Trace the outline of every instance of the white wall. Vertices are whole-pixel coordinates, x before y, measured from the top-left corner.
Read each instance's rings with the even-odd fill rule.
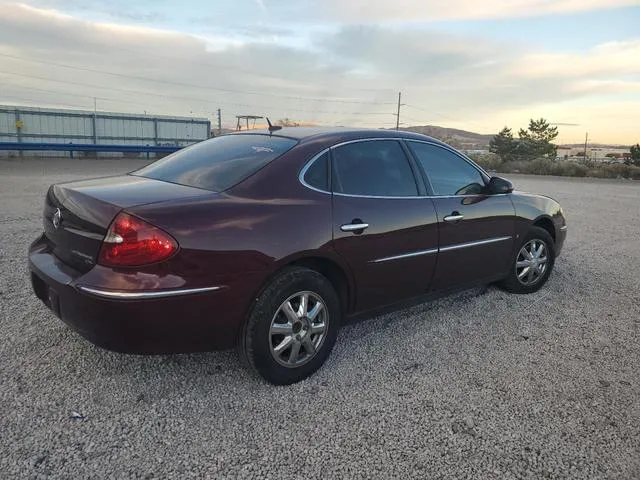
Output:
[[[210,130],[209,120],[205,118],[121,114],[117,113],[54,109],[0,105],[0,142],[43,143],[103,144],[116,145],[177,145],[184,146],[208,138]],[[25,152],[25,155],[54,156],[69,156],[68,152],[35,152]],[[8,156],[11,152],[0,150],[0,156]],[[15,126],[18,118],[23,126],[19,129]]]

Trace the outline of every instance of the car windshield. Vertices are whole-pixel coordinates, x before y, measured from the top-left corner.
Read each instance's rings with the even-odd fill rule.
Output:
[[[266,165],[293,147],[298,141],[288,138],[268,135],[250,134],[238,134],[218,137],[192,145],[132,173],[134,175],[219,192],[229,189]]]

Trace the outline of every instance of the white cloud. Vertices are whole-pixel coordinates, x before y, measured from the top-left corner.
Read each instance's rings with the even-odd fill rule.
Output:
[[[258,114],[326,124],[347,124],[386,127],[393,125],[397,90],[403,90],[403,120],[410,124],[439,124],[485,132],[497,131],[504,125],[522,126],[532,117],[544,116],[554,121],[589,122],[590,132],[601,128],[618,141],[621,133],[634,141],[627,108],[618,109],[621,127],[616,134],[616,110],[606,106],[621,103],[622,94],[637,104],[640,79],[640,40],[604,44],[582,53],[523,52],[523,47],[482,38],[417,28],[345,26],[311,35],[311,47],[289,47],[276,43],[229,40],[213,26],[206,38],[175,31],[89,21],[50,11],[9,4],[0,9],[0,102],[92,108],[94,95],[101,110],[210,116],[220,106],[227,126],[233,123],[235,114]],[[601,116],[589,114],[586,108],[577,109],[575,105],[588,105]],[[584,117],[578,121],[572,117],[578,110]]]
[[[110,18],[138,23],[150,22],[166,24],[182,17],[213,18],[226,24],[238,26],[267,18],[271,21],[287,24],[297,22],[308,25],[326,22],[334,24],[387,24],[391,22],[417,22],[451,20],[495,19],[552,15],[563,15],[580,12],[600,10],[639,4],[640,0],[392,0],[245,0],[206,2],[181,3],[145,0],[111,0],[107,2],[100,0],[23,0],[39,8],[53,8],[92,18]]]
[[[562,14],[612,8],[622,6],[639,4],[638,0],[481,0],[397,0],[393,1],[385,0],[328,0],[327,8],[323,10],[325,15],[337,20],[358,22],[367,21],[391,21],[395,20],[412,21],[437,20],[480,19],[537,16],[551,14]]]
[[[640,74],[640,37],[639,39],[622,42],[610,42],[599,45],[584,53],[532,53],[523,55],[518,65],[514,65],[511,71],[514,75],[529,77],[547,77],[559,75],[563,77],[582,77],[596,75],[613,75]]]
[[[267,9],[264,0],[255,0],[256,3],[261,10],[265,13],[267,12]]]

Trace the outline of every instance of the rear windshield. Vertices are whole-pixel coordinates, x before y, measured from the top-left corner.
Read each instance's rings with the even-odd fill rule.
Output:
[[[223,191],[235,185],[293,147],[298,141],[288,138],[256,134],[241,134],[217,137],[185,148],[132,173],[134,175],[218,192]]]

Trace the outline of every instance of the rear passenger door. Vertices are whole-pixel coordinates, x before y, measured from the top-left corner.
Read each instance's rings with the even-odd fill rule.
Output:
[[[431,199],[425,196],[426,188],[417,167],[410,159],[401,141],[394,139],[381,139],[349,142],[332,148],[331,180],[333,196],[333,232],[335,249],[348,263],[356,280],[355,311],[362,311],[396,302],[403,299],[426,293],[435,269],[437,254],[437,222],[436,213]]]
[[[407,144],[417,162],[426,175],[438,218],[439,249],[438,262],[431,290],[443,290],[473,283],[505,274],[508,270],[514,242],[515,210],[508,194],[491,195],[486,192],[486,176],[470,162],[456,152],[442,145],[427,142],[407,140]]]

